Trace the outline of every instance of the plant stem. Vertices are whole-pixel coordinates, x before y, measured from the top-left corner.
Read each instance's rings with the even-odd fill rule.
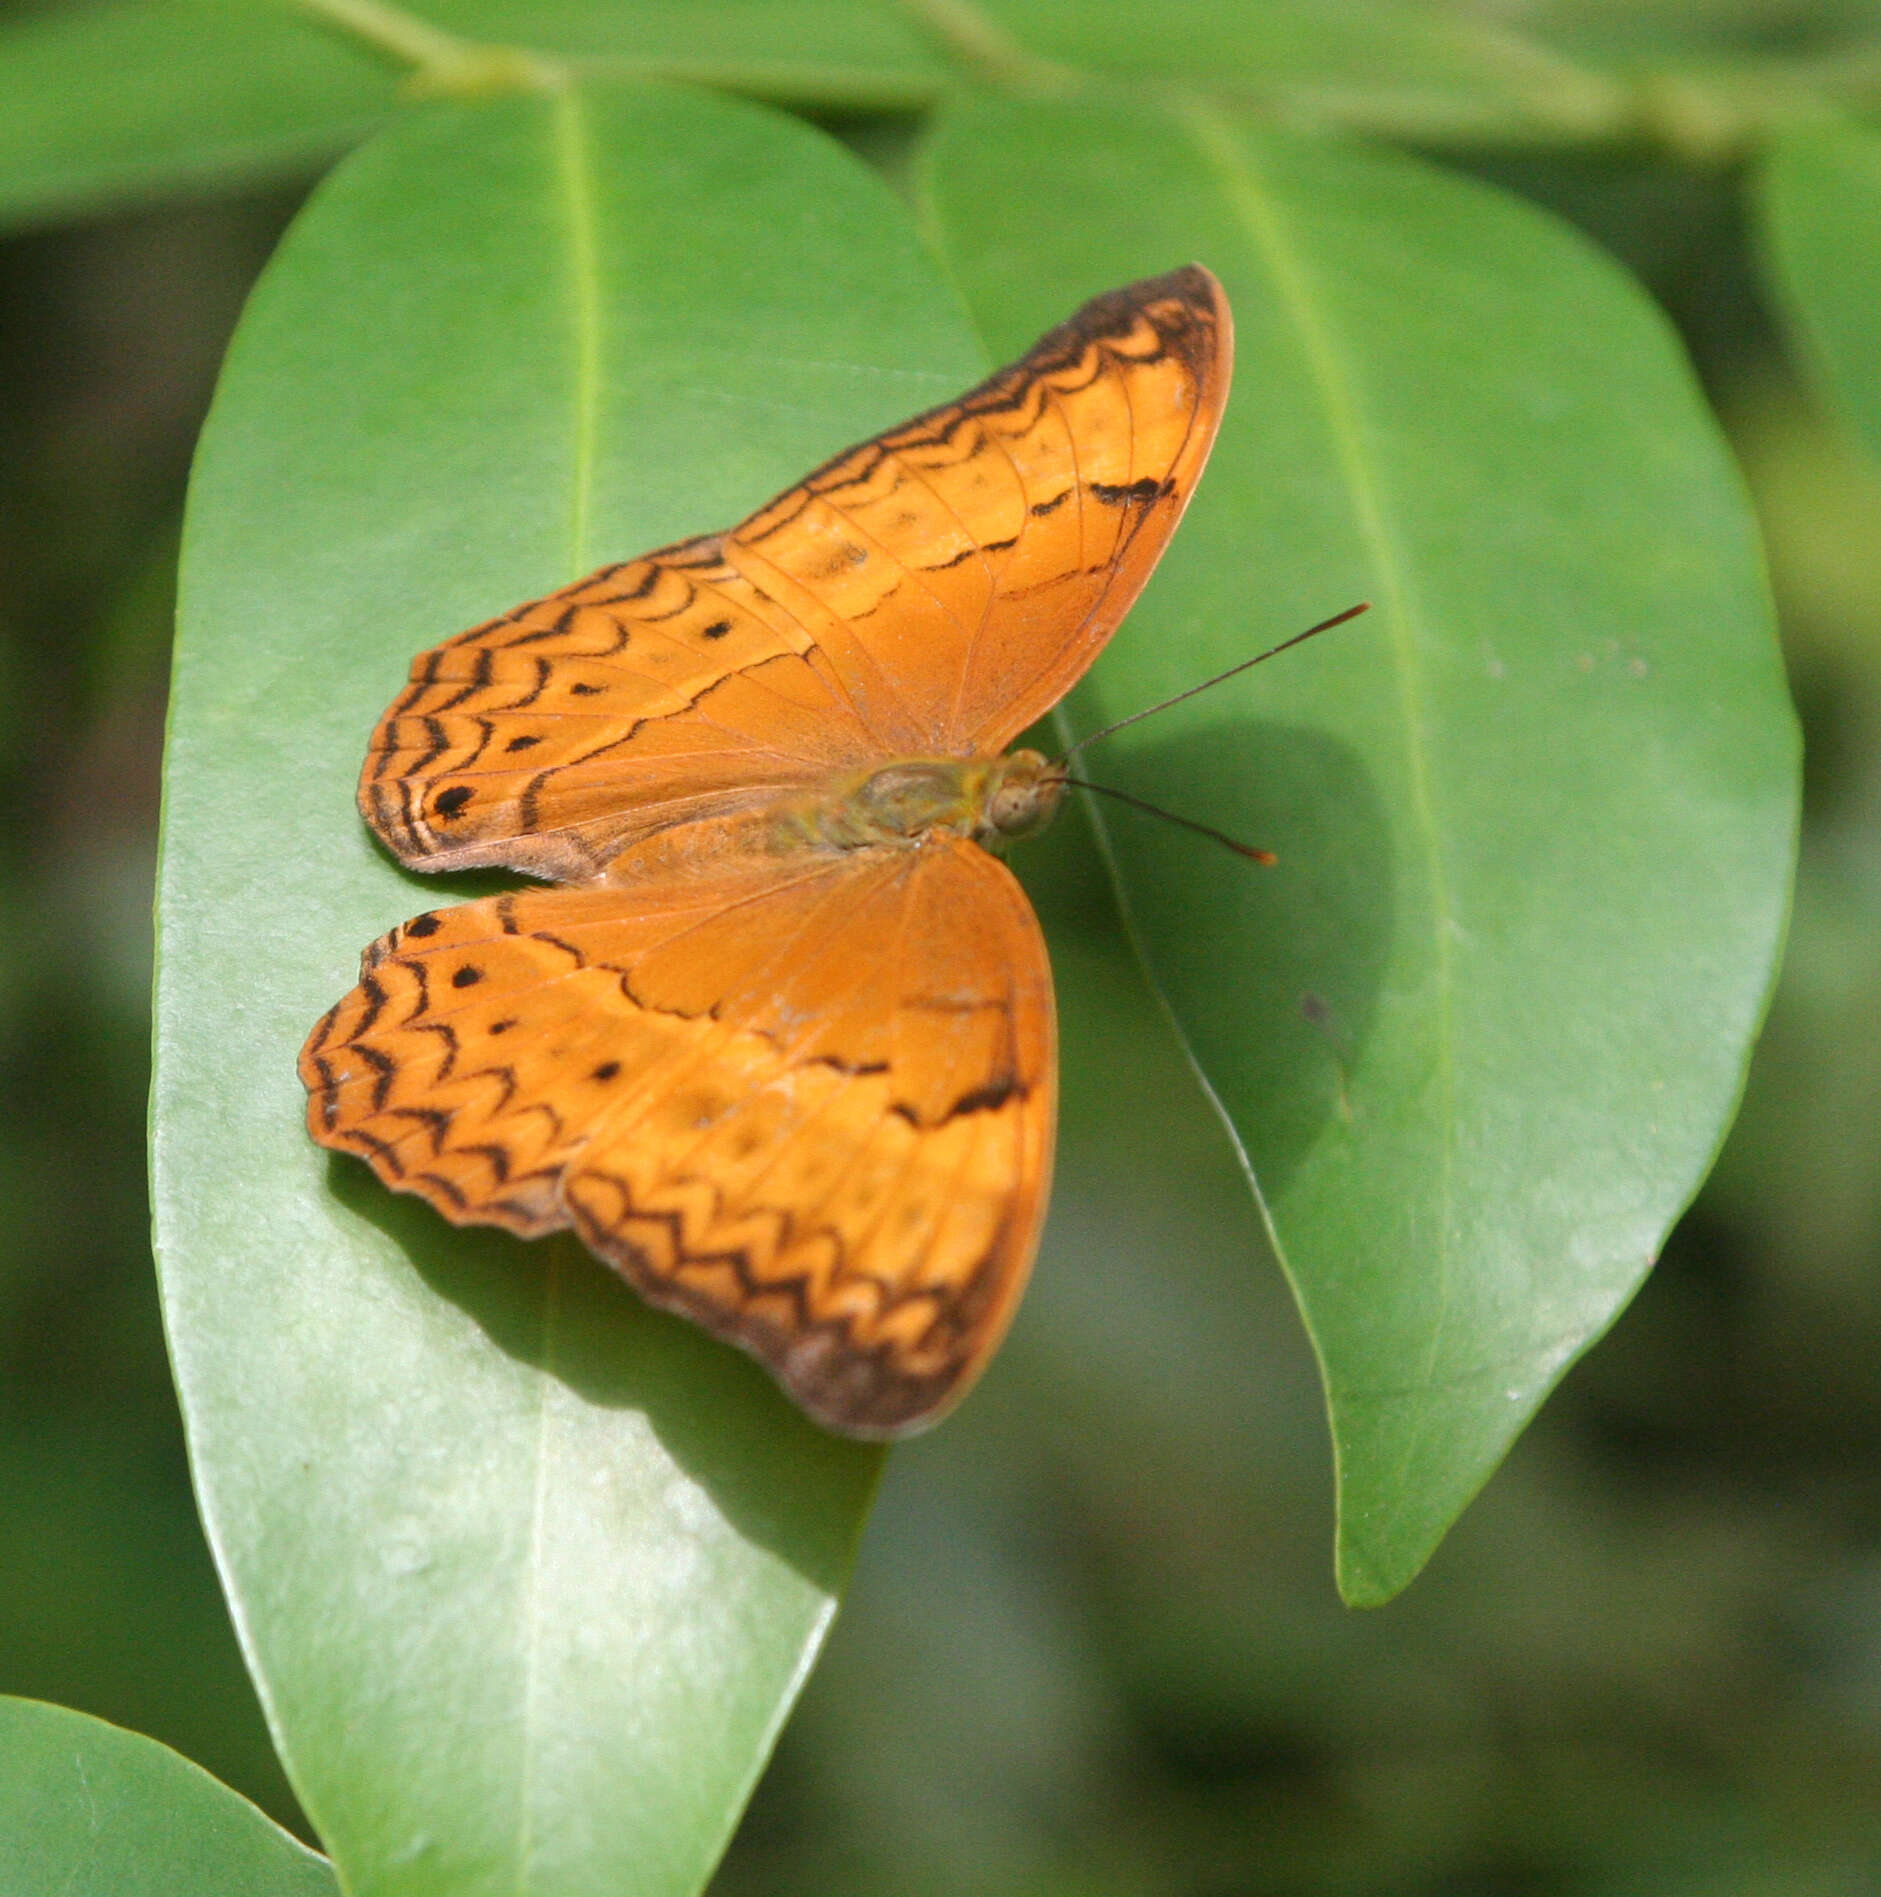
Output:
[[[970,0],[901,0],[902,9],[950,56],[978,78],[997,89],[1034,94],[1060,94],[1079,90],[1086,83],[1083,75],[1072,68],[1032,54]]]
[[[551,89],[567,83],[568,70],[559,62],[524,48],[469,40],[448,32],[382,0],[296,0],[303,9],[410,69],[405,89],[414,96],[472,96],[501,91]]]

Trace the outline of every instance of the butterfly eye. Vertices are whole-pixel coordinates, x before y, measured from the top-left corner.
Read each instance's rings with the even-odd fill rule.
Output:
[[[981,839],[1017,839],[1040,831],[1051,821],[1063,797],[1064,779],[1041,753],[1027,749],[1010,753],[994,767],[994,781],[983,806]]]
[[[1054,812],[1057,800],[1042,779],[1029,778],[1003,783],[989,801],[988,813],[993,829],[1003,837],[1021,837],[1041,828]]]

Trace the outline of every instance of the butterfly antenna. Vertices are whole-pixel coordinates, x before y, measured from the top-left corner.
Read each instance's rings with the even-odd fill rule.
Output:
[[[1065,775],[1059,780],[1069,787],[1109,797],[1135,808],[1213,840],[1246,859],[1265,866],[1273,866],[1278,860],[1273,852],[1244,843],[1215,828],[1172,812],[1126,792]]]
[[[1171,708],[1321,633],[1348,621],[1369,610],[1370,601],[1358,603],[1255,656],[1237,663],[1226,670],[1159,703],[1135,712],[1077,741],[1064,752],[1058,762],[1063,763],[1091,744],[1141,720]],[[1096,790],[1103,787],[1085,786]]]

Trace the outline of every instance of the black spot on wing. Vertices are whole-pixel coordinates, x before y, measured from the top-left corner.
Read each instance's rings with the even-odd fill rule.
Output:
[[[914,1127],[934,1127],[944,1125],[957,1118],[976,1113],[997,1111],[1013,1100],[1025,1098],[1030,1090],[1014,1075],[1004,1073],[960,1095],[935,1119],[925,1122],[917,1109],[906,1102],[892,1102],[888,1110]]]
[[[1107,506],[1148,505],[1172,490],[1172,482],[1147,476],[1127,484],[1115,485],[1098,482],[1089,483],[1089,490],[1096,499]]]
[[[1015,1076],[1007,1074],[962,1094],[949,1107],[945,1116],[947,1120],[978,1112],[998,1110],[1015,1097],[1022,1097],[1026,1091]]]

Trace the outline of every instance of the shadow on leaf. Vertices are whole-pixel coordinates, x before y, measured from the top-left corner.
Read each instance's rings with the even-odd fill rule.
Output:
[[[390,1237],[434,1292],[461,1308],[505,1355],[557,1379],[584,1404],[642,1412],[664,1447],[742,1536],[783,1560],[818,1589],[838,1593],[846,1580],[861,1510],[880,1470],[881,1450],[835,1437],[802,1417],[752,1360],[680,1319],[651,1309],[568,1233],[528,1242],[494,1228],[455,1228],[424,1202],[386,1189],[362,1164],[342,1154],[329,1156],[328,1183],[338,1201]]]
[[[1374,778],[1358,751],[1321,731],[1266,722],[1234,721],[1172,736],[1103,761],[1101,780],[1276,852],[1279,862],[1268,869],[1243,863],[1204,839],[1126,811],[1104,815],[1132,929],[1195,1057],[1234,1123],[1265,1195],[1274,1198],[1325,1127],[1354,1113],[1349,1085],[1369,1030],[1394,928],[1394,884],[1388,824]]]

